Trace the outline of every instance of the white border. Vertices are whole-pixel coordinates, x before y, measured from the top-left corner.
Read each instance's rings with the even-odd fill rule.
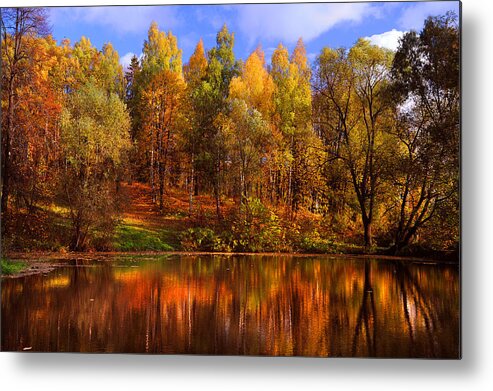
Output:
[[[491,39],[493,38],[492,2],[481,0],[463,0],[463,142],[463,215],[463,361],[339,359],[277,358],[178,356],[52,354],[0,353],[0,387],[5,390],[84,390],[99,389],[122,390],[218,390],[223,389],[246,390],[312,390],[333,387],[343,390],[383,391],[388,390],[490,390],[493,383],[493,321],[492,284],[493,272],[493,257],[491,253],[493,212],[493,117],[492,82],[493,68]],[[2,0],[2,6],[31,5],[53,5],[136,4],[135,0],[98,1],[92,0]],[[174,2],[159,0],[146,0],[143,4],[161,4]],[[215,0],[214,3],[231,3],[236,1]],[[200,1],[176,1],[195,4]]]

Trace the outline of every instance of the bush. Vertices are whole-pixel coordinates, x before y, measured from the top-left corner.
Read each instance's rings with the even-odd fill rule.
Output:
[[[316,229],[308,232],[304,232],[301,236],[298,244],[299,248],[304,252],[311,253],[335,253],[336,251],[335,245],[331,239],[322,238]]]
[[[28,266],[25,263],[21,262],[13,262],[5,258],[2,258],[0,264],[1,262],[1,274],[6,275],[10,275],[15,274],[20,272]]]
[[[191,228],[182,233],[181,238],[181,245],[184,251],[214,251],[227,252],[231,251],[231,247],[229,245],[227,240],[216,234],[214,230],[210,228],[197,227],[195,228]]]
[[[244,201],[240,208],[239,212],[233,219],[231,228],[232,240],[232,247],[235,251],[248,252],[273,251],[285,251],[289,249],[285,237],[284,230],[280,223],[278,216],[262,204],[260,200],[251,198]]]

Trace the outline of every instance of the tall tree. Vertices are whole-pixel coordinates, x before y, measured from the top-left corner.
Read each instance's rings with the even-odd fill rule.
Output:
[[[171,31],[165,32],[160,30],[156,22],[152,22],[148,31],[148,39],[144,42],[142,62],[142,72],[144,75],[144,80],[157,73],[163,70],[169,70],[178,73],[182,73],[182,52],[178,47],[178,43],[177,38],[173,35]]]
[[[189,212],[193,213],[193,201],[194,195],[198,195],[199,184],[198,181],[198,174],[200,169],[197,159],[201,144],[201,134],[202,130],[201,125],[206,123],[208,115],[207,109],[201,99],[201,95],[202,83],[206,77],[208,64],[204,48],[202,39],[200,39],[188,63],[184,67],[184,75],[187,86],[186,93],[187,98],[185,102],[188,120],[188,124],[182,128],[183,132],[182,136],[183,148],[188,157],[189,172],[187,182],[189,197]]]
[[[85,84],[89,80],[96,84],[102,81],[96,79],[96,71],[98,68],[100,60],[100,54],[96,47],[93,46],[89,38],[82,36],[80,40],[75,43],[72,50],[71,55],[73,59],[71,70],[73,75],[74,83],[73,89],[76,89]]]
[[[314,136],[312,124],[312,97],[310,79],[311,81],[311,71],[306,54],[306,50],[302,38],[299,38],[291,57],[291,62],[295,67],[297,75],[293,98],[293,108],[295,113],[294,130],[291,148],[294,160],[292,169],[291,178],[290,202],[295,212],[303,202],[304,198],[309,195],[312,185],[316,179],[312,169],[313,147],[316,147],[316,139]]]
[[[140,131],[137,137],[137,141],[141,159],[149,169],[148,177],[151,187],[151,193],[154,201],[158,201],[160,210],[163,209],[165,178],[168,167],[169,148],[173,145],[172,139],[176,130],[179,106],[184,87],[182,72],[182,51],[178,47],[177,38],[170,32],[166,33],[159,30],[158,25],[153,21],[148,32],[148,38],[144,44],[142,61],[138,79],[139,110],[141,118]]]
[[[118,210],[114,184],[118,168],[129,145],[129,135],[130,121],[124,104],[115,93],[108,93],[101,88],[91,83],[87,83],[69,96],[62,114],[62,123],[61,143],[65,164],[61,184],[61,195],[67,204],[69,209],[72,226],[72,233],[70,246],[71,250],[82,250],[86,248],[87,240],[91,235],[91,231],[100,226],[104,232],[112,232]]]
[[[388,140],[386,134],[391,126],[388,120],[392,103],[388,97],[389,73],[393,57],[392,52],[370,44],[367,40],[360,39],[349,52],[349,57],[354,71],[355,91],[362,122],[358,136],[359,142],[362,147],[360,158],[360,174],[352,175],[353,184],[361,210],[361,215],[364,228],[364,236],[365,246],[369,247],[373,246],[373,234],[372,229],[379,193],[379,188],[384,167],[385,144]]]
[[[262,187],[264,168],[268,166],[268,153],[272,139],[270,129],[270,123],[273,113],[273,99],[274,83],[265,66],[264,55],[262,49],[258,48],[246,60],[242,73],[231,80],[229,99],[231,103],[231,112],[225,127],[230,145],[230,150],[237,167],[239,168],[240,199],[244,201],[250,197],[254,179],[258,190]],[[256,196],[260,196],[259,191]]]
[[[187,64],[183,68],[185,80],[187,84],[192,89],[196,89],[201,83],[206,75],[207,69],[208,64],[202,39],[200,39],[196,47]]]
[[[140,97],[139,80],[141,69],[140,62],[135,54],[131,59],[129,66],[125,73],[125,102],[129,111],[132,121],[131,140],[135,141],[141,121],[139,110],[139,101]]]
[[[64,82],[63,76],[58,73],[63,72],[63,52],[57,45],[55,40],[49,37],[27,37],[26,44],[29,49],[30,62],[29,71],[26,76],[26,83],[16,89],[16,96],[19,103],[15,110],[15,117],[18,122],[16,135],[13,141],[13,161],[15,168],[15,180],[12,187],[13,193],[13,200],[20,206],[26,207],[29,213],[33,213],[37,202],[43,198],[47,199],[52,194],[53,184],[56,180],[56,167],[58,159],[59,122],[63,99],[62,91]]]
[[[124,81],[125,87],[125,95],[124,102],[125,102],[130,116],[131,122],[130,138],[132,145],[128,155],[129,157],[129,170],[127,171],[130,176],[130,178],[145,181],[147,172],[147,168],[140,161],[139,146],[138,144],[140,132],[142,125],[142,114],[140,107],[141,95],[142,91],[139,84],[141,69],[140,62],[136,55],[133,55],[131,59],[130,63],[125,71]]]
[[[391,103],[388,97],[389,72],[393,54],[387,50],[371,45],[368,41],[361,39],[349,51],[324,48],[317,61],[317,72],[314,85],[317,96],[318,124],[325,138],[330,161],[337,160],[342,162],[349,176],[356,197],[363,226],[365,247],[373,246],[372,229],[384,166],[385,158],[392,142],[387,135],[390,126],[388,118],[391,112]]]
[[[274,52],[272,58],[271,72],[275,85],[274,99],[275,105],[275,117],[274,122],[282,137],[282,143],[279,147],[282,157],[279,162],[278,181],[285,184],[279,187],[278,196],[283,198],[292,211],[296,211],[301,203],[305,192],[308,178],[306,174],[307,163],[306,158],[308,153],[306,140],[312,138],[313,134],[311,123],[311,97],[310,78],[311,72],[309,67],[303,42],[300,38],[290,59],[288,51],[281,43]]]
[[[239,198],[242,203],[247,202],[252,192],[252,188],[255,180],[260,186],[262,177],[261,173],[266,157],[266,148],[269,141],[269,129],[268,124],[263,118],[260,112],[254,108],[249,108],[247,104],[244,100],[236,99],[231,99],[231,111],[227,117],[222,117],[220,121],[221,123],[223,136],[228,152],[229,160],[234,168],[233,177],[238,179],[239,185]]]
[[[272,77],[266,69],[263,51],[259,47],[247,58],[240,76],[233,78],[231,82],[229,97],[235,99],[240,99],[246,102],[248,106],[256,109],[261,113],[265,120],[270,120],[273,114],[274,106],[273,100],[274,84]]]
[[[196,95],[201,102],[202,107],[200,111],[205,114],[201,119],[200,126],[202,130],[201,137],[203,141],[198,157],[199,163],[203,171],[210,180],[214,194],[217,218],[221,220],[221,207],[220,203],[223,168],[225,155],[225,145],[222,137],[220,115],[228,115],[227,99],[229,94],[230,81],[239,73],[239,65],[235,60],[233,49],[234,45],[234,34],[229,32],[225,24],[216,36],[216,45],[208,53],[208,65],[206,75]]]
[[[345,211],[352,202],[352,193],[348,185],[352,180],[348,169],[351,158],[349,146],[349,139],[344,136],[349,135],[360,119],[353,107],[353,91],[354,81],[347,55],[347,49],[336,49],[324,48],[317,59],[313,83],[313,107],[314,127],[318,136],[322,141],[324,149],[327,153],[326,162],[321,168],[327,185],[326,202],[329,214],[341,217],[345,215]],[[347,149],[348,158],[343,158]]]
[[[120,59],[117,51],[113,47],[111,43],[106,43],[103,47],[100,56],[99,68],[97,71],[97,77],[102,88],[109,93],[116,93],[122,100],[124,97],[124,77],[123,68],[119,61]]]
[[[405,34],[401,41],[393,63],[392,73],[394,85],[394,97],[400,105],[397,114],[398,124],[396,134],[405,153],[399,156],[392,179],[399,195],[395,208],[396,222],[394,230],[394,251],[398,251],[407,245],[419,229],[429,222],[435,215],[440,214],[443,221],[451,218],[455,222],[450,226],[458,228],[459,206],[459,148],[460,128],[459,124],[460,76],[459,34],[456,15],[451,13],[438,17],[431,17],[426,20],[423,30],[418,34],[413,31]]]
[[[2,165],[1,169],[2,191],[1,199],[2,229],[4,234],[8,212],[10,191],[15,168],[12,164],[16,153],[13,147],[16,137],[21,133],[20,124],[15,115],[16,109],[20,105],[17,89],[28,82],[30,60],[27,40],[31,37],[47,35],[48,31],[46,19],[46,11],[42,8],[4,8],[1,13],[2,55],[2,110],[4,114],[2,118]]]
[[[164,198],[166,174],[169,169],[169,159],[171,152],[175,147],[175,139],[180,117],[180,113],[185,86],[184,82],[180,74],[169,70],[162,70],[153,76],[142,95],[142,101],[145,106],[144,113],[143,129],[148,138],[141,140],[145,142],[150,149],[151,155],[151,187],[157,186],[157,201],[161,212],[164,207]]]

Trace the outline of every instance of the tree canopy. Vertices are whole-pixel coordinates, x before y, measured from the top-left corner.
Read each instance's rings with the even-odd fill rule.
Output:
[[[76,250],[91,248],[111,249],[125,203],[122,182],[141,184],[156,207],[153,213],[167,217],[176,205],[187,204],[187,215],[179,217],[188,230],[181,236],[183,243],[204,243],[203,248],[230,251],[339,251],[336,242],[370,251],[403,252],[415,247],[441,251],[457,249],[459,238],[460,42],[457,16],[449,14],[427,18],[421,31],[410,31],[403,36],[396,51],[390,51],[361,38],[350,48],[324,47],[311,64],[302,38],[291,49],[280,43],[268,59],[260,45],[244,60],[234,57],[235,34],[224,24],[217,34],[214,46],[206,49],[201,38],[185,65],[177,36],[152,22],[142,47],[142,57],[134,56],[124,70],[117,51],[109,41],[97,49],[86,36],[73,44],[67,40],[57,43],[50,34],[44,10],[37,8],[13,8],[2,10],[2,219],[2,229],[14,247],[23,247],[18,235],[32,219],[56,215],[54,208],[71,222],[71,238],[57,240]]]

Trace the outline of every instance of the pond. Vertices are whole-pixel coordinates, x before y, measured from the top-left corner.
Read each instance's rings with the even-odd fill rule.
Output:
[[[343,357],[391,357],[458,358],[460,350],[460,299],[459,266],[326,256],[309,257],[256,255],[252,256],[206,256],[170,255],[157,257],[118,257],[102,261],[72,261],[50,273],[3,280],[1,288],[1,350],[8,351],[164,353],[175,354],[261,355]]]

